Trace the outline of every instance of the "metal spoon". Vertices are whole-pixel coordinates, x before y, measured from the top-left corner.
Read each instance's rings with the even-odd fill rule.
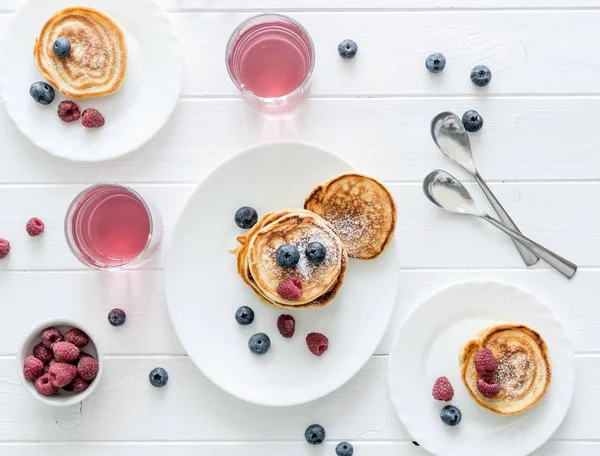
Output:
[[[442,153],[454,161],[466,170],[473,176],[487,198],[503,223],[514,230],[520,232],[518,228],[487,185],[477,170],[473,159],[470,144],[469,137],[460,119],[453,112],[442,112],[433,118],[431,124],[430,131],[434,141]],[[515,240],[514,243],[527,266],[535,264],[540,259]]]
[[[573,277],[577,269],[576,265],[531,240],[520,233],[506,226],[479,209],[466,188],[453,176],[443,170],[435,170],[426,176],[423,182],[423,191],[429,200],[438,206],[454,213],[476,216],[485,220],[498,228],[541,258],[569,279]]]

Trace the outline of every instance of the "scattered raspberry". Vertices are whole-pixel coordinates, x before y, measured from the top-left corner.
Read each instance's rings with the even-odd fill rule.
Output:
[[[9,253],[11,248],[9,241],[8,241],[4,239],[0,238],[0,259],[2,259],[6,257]]]
[[[277,322],[277,327],[281,335],[285,338],[291,338],[295,331],[295,321],[294,317],[290,315],[283,314],[278,317]]]
[[[490,349],[484,348],[479,350],[475,358],[475,366],[478,373],[482,374],[486,372],[495,372],[498,366],[498,362]]]
[[[476,384],[477,388],[482,395],[488,398],[492,398],[496,397],[499,393],[501,388],[493,376],[484,374],[479,377]]]
[[[284,299],[290,301],[295,301],[299,299],[302,294],[302,285],[301,281],[297,278],[290,278],[280,283],[277,289],[278,294]]]
[[[69,342],[79,348],[85,347],[90,341],[90,340],[87,334],[79,329],[73,328],[65,333],[64,337],[64,341]]]
[[[50,349],[49,349],[42,344],[44,343],[40,343],[34,347],[33,351],[33,355],[45,364],[48,364],[53,359],[53,355]]]
[[[101,113],[95,109],[91,108],[87,108],[89,109],[84,110],[82,114],[82,123],[84,127],[91,128],[96,128],[101,127],[105,124],[105,120]]]
[[[79,350],[76,346],[69,342],[56,342],[53,346],[54,357],[58,363],[68,363],[76,360],[79,356]]]
[[[45,373],[34,382],[35,389],[41,394],[47,396],[52,396],[58,392],[58,388],[51,383],[50,378],[50,373]]]
[[[73,390],[77,392],[80,392],[85,390],[89,386],[89,382],[79,376],[78,375],[72,383],[73,389]]]
[[[435,382],[432,391],[433,398],[437,400],[447,402],[451,401],[454,395],[454,390],[450,382],[447,377],[443,376],[438,378]]]
[[[306,338],[306,342],[308,347],[311,352],[317,356],[321,356],[326,350],[327,352],[329,342],[327,337],[322,334],[313,332],[308,334]]]
[[[85,380],[89,381],[93,380],[96,376],[98,372],[99,366],[97,361],[93,357],[89,356],[88,357],[84,357],[78,362],[77,369],[79,376]]]
[[[63,337],[61,333],[55,328],[48,328],[42,332],[41,337],[43,345],[48,349],[52,349],[54,343],[62,341]]]
[[[30,381],[34,381],[42,375],[44,370],[44,363],[34,356],[30,356],[25,359],[24,364],[23,372],[26,379]]]
[[[26,225],[26,230],[29,235],[33,237],[41,235],[44,231],[45,227],[44,223],[38,218],[33,217],[29,220]]]
[[[70,364],[57,362],[50,367],[48,375],[49,375],[51,383],[55,386],[59,388],[69,384],[76,378],[78,372],[76,367]]]
[[[58,107],[58,115],[60,119],[64,122],[72,122],[77,120],[80,118],[81,114],[80,110],[77,104],[72,101],[67,100],[60,103]]]

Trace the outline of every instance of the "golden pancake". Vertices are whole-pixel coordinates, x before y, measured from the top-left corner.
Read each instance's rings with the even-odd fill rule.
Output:
[[[477,337],[467,343],[460,354],[461,376],[465,385],[476,402],[483,407],[498,414],[511,415],[522,413],[540,401],[546,393],[551,380],[551,367],[548,350],[545,342],[537,332],[523,325],[508,323],[502,323],[489,328],[480,333]],[[476,385],[479,375],[476,370],[474,361],[477,353],[482,348],[490,349],[498,361],[498,368],[494,376],[501,388],[499,394],[493,398],[487,398],[480,393]]]
[[[124,34],[118,25],[109,17],[97,10],[85,7],[70,7],[57,12],[46,22],[35,41],[34,50],[35,61],[40,71],[52,86],[68,97],[75,99],[108,95],[118,90],[124,80],[128,59]],[[67,38],[71,44],[70,55],[64,58],[56,57],[53,48],[54,41],[60,37]]]
[[[341,241],[329,238],[333,232],[332,227],[319,217],[306,211],[300,210],[286,210],[267,214],[245,235],[238,237],[240,245],[236,252],[238,273],[260,298],[268,304],[275,307],[287,309],[302,309],[314,307],[322,307],[330,303],[338,293],[345,277],[347,266],[347,252]],[[319,265],[303,264],[306,260],[301,247],[301,260],[297,267],[286,270],[273,263],[276,247],[270,244],[271,240],[276,239],[277,244],[281,239],[282,228],[288,240],[298,239],[308,236],[314,236],[325,245],[329,244],[328,255],[333,251],[332,258]],[[303,281],[303,293],[301,299],[297,301],[286,301],[276,293],[276,286],[287,277],[298,276]],[[257,234],[263,230],[267,230],[259,236],[261,247],[271,251],[272,255],[265,255],[266,261],[259,255],[254,255],[255,259],[260,266],[257,274],[260,278],[265,271],[268,281],[261,280],[262,286],[268,289],[268,293],[258,285],[250,270],[251,247]],[[302,227],[289,229],[297,223]],[[329,275],[329,285],[323,276]],[[272,231],[267,228],[273,224],[275,226]],[[317,297],[307,301],[306,296]],[[336,261],[332,260],[334,256],[340,258]],[[337,274],[333,274],[331,270],[338,270]],[[318,220],[317,224],[313,226],[314,220]],[[339,261],[339,271],[336,265]],[[320,265],[324,269],[319,271]],[[313,232],[308,235],[309,230]]]
[[[304,208],[319,215],[333,225],[346,247],[350,257],[360,259],[371,259],[377,257],[384,249],[393,237],[397,220],[397,213],[395,203],[392,196],[385,186],[375,179],[358,173],[346,173],[317,186],[305,201]]]

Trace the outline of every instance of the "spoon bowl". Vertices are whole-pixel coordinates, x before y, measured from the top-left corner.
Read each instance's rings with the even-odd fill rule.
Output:
[[[427,175],[423,182],[423,190],[428,199],[435,204],[450,212],[469,215],[476,215],[480,216],[484,214],[477,206],[470,194],[463,184],[447,172],[440,170],[435,170]]]
[[[477,173],[471,150],[470,140],[462,122],[456,114],[448,111],[444,111],[435,116],[431,121],[430,130],[431,135],[435,143],[442,153],[456,162],[472,174]]]

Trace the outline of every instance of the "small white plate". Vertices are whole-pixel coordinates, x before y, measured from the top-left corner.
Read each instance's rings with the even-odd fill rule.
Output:
[[[573,395],[575,371],[573,349],[562,325],[546,305],[530,294],[514,286],[488,281],[474,281],[455,285],[438,292],[423,302],[409,314],[395,338],[390,355],[388,376],[391,396],[397,412],[409,435],[431,454],[447,456],[462,456],[470,454],[484,454],[488,456],[523,456],[529,454],[546,442],[562,422],[569,408]],[[552,368],[552,379],[548,392],[541,402],[525,412],[514,416],[502,416],[483,409],[472,399],[461,380],[458,356],[465,343],[483,329],[499,321],[510,321],[524,324],[539,332],[548,344]],[[451,403],[462,410],[462,421],[457,427],[448,427],[440,421],[439,413],[445,404],[432,399],[431,390],[436,378],[447,376],[454,387],[455,395]]]
[[[335,390],[349,380],[370,358],[384,334],[396,301],[399,261],[394,241],[378,259],[370,261],[350,260],[345,281],[336,300],[323,309],[287,311],[272,308],[261,302],[237,274],[235,257],[226,250],[236,245],[236,237],[245,232],[234,224],[234,212],[243,205],[253,206],[261,216],[268,212],[286,208],[300,208],[314,186],[343,172],[353,169],[351,165],[325,150],[304,143],[273,143],[256,146],[236,155],[218,167],[201,183],[188,202],[173,234],[166,265],[166,291],[170,314],[176,331],[190,358],[209,379],[224,390],[243,400],[262,405],[285,406],[300,404],[317,399]],[[321,332],[329,338],[329,350],[321,357],[314,356],[306,347],[305,338],[309,332]],[[250,354],[247,344],[250,335],[259,332],[268,334],[272,343],[270,351],[261,357]],[[292,339],[283,339],[276,327],[276,319],[281,313],[292,314],[296,320],[296,332]],[[234,317],[236,309],[243,305],[251,306],[255,312],[255,321],[249,326],[238,326]]]
[[[182,85],[183,61],[180,51],[181,46],[168,17],[153,0],[29,0],[16,13],[8,28],[0,49],[0,92],[9,115],[23,134],[39,147],[56,156],[75,161],[95,162],[117,158],[140,147],[154,136],[168,120],[177,102]],[[66,99],[58,90],[53,103],[47,106],[36,103],[29,94],[30,84],[44,79],[36,66],[33,55],[34,42],[44,23],[57,11],[73,5],[93,7],[109,15],[123,30],[126,37],[128,52],[128,67],[123,84],[118,91],[108,96],[75,100],[82,110],[92,107],[98,109],[107,120],[103,127],[95,129],[84,128],[79,121],[64,124],[57,116],[58,103]]]

